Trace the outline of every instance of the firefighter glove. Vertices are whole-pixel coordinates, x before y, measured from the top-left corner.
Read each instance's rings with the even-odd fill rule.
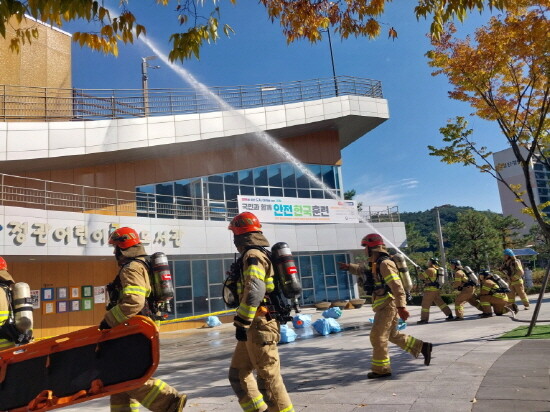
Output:
[[[99,330],[109,329],[112,327],[104,320],[103,319],[99,325]]]
[[[247,332],[246,328],[240,326],[236,326],[236,331],[235,336],[238,341],[247,341]]]
[[[398,307],[400,308],[397,308],[398,313],[400,318],[404,321],[406,321],[409,317],[410,315],[406,308],[402,307]]]

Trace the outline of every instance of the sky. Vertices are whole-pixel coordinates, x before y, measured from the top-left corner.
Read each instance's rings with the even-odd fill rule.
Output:
[[[414,3],[401,0],[390,4],[381,20],[385,25],[378,39],[354,38],[342,40],[333,34],[332,43],[336,74],[380,80],[391,116],[386,122],[342,150],[342,172],[345,191],[353,189],[357,192],[355,199],[367,206],[398,206],[400,212],[424,211],[442,205],[470,206],[478,210],[502,211],[496,181],[489,175],[480,173],[476,168],[459,165],[448,165],[429,155],[428,145],[443,146],[439,128],[457,115],[468,116],[472,111],[466,103],[451,101],[446,93],[451,89],[445,77],[433,77],[425,55],[431,46],[425,34],[429,28],[429,21],[417,21],[413,13]],[[278,22],[271,23],[264,7],[249,1],[239,1],[235,7],[221,1],[221,21],[230,24],[236,33],[229,38],[224,38],[201,49],[200,60],[189,60],[182,63],[185,69],[207,86],[234,86],[326,78],[332,76],[329,45],[326,39],[316,44],[300,41],[288,45]],[[120,45],[119,57],[107,56],[73,44],[73,88],[141,89],[141,58],[153,54],[142,42],[137,41],[132,45]],[[147,36],[167,54],[170,48],[169,35],[179,29],[173,8],[157,6],[155,0],[129,2],[139,22],[147,27]],[[505,142],[496,125],[470,116],[468,125],[474,129],[473,139],[493,151],[506,149]],[[149,88],[184,88],[189,87],[170,67],[162,66],[157,70],[149,69]],[[485,22],[490,14],[469,16],[465,25],[459,25],[459,34],[466,34]],[[82,23],[71,23],[62,27],[70,33],[84,29]],[[385,34],[390,26],[396,27],[398,38],[392,41]]]

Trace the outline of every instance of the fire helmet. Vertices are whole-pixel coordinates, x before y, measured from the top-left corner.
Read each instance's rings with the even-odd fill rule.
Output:
[[[491,273],[486,269],[482,269],[481,271],[480,269],[479,276],[483,276],[486,277],[491,276]]]
[[[383,239],[379,234],[375,233],[371,233],[363,237],[361,244],[362,247],[367,247],[372,248],[380,245],[385,246]]]
[[[8,268],[7,263],[3,257],[0,257],[0,270],[7,270]]]
[[[141,243],[138,233],[134,229],[127,227],[121,227],[112,232],[109,238],[108,243],[121,249],[126,249]]]
[[[503,254],[508,256],[513,257],[515,256],[514,252],[512,251],[513,250],[508,248],[503,251]]]
[[[438,258],[434,257],[430,258],[429,257],[429,261],[431,264],[438,265],[439,267],[439,262]]]
[[[234,235],[241,235],[246,233],[255,232],[261,232],[262,225],[258,219],[253,213],[249,212],[244,212],[235,216],[231,221],[228,227],[228,229],[232,231]]]
[[[462,266],[461,263],[461,261],[457,259],[451,259],[449,263],[456,266]]]

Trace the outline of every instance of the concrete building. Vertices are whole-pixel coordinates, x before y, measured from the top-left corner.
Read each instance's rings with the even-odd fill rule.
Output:
[[[262,220],[266,236],[271,242],[286,241],[294,251],[303,287],[302,304],[348,299],[359,294],[354,279],[338,268],[337,261],[349,261],[365,233],[376,230],[400,248],[405,243],[405,229],[395,208],[379,213],[367,222],[358,222],[354,205],[343,201],[341,150],[389,118],[388,107],[379,81],[345,77],[276,84],[219,88],[215,92],[236,108],[228,111],[194,90],[150,90],[145,99],[142,90],[72,90],[69,100],[65,95],[56,100],[58,89],[47,87],[41,110],[26,110],[25,106],[0,120],[0,255],[5,257],[16,280],[29,283],[35,298],[35,328],[37,337],[55,335],[99,323],[105,311],[105,285],[113,279],[118,269],[107,241],[109,232],[118,226],[130,226],[139,231],[148,252],[163,251],[170,259],[176,291],[174,311],[164,329],[182,328],[189,324],[180,321],[227,310],[221,298],[222,282],[236,251],[227,227],[228,221],[241,210],[253,210]],[[0,85],[0,104],[28,99],[26,95]],[[70,110],[52,116],[47,109],[69,101]]]
[[[493,161],[496,167],[500,168],[500,173],[506,181],[508,185],[520,185],[525,189],[525,179],[522,170],[515,157],[511,148],[493,153]],[[512,216],[522,221],[525,225],[521,232],[527,234],[532,226],[536,224],[535,220],[530,216],[522,212],[525,206],[515,200],[515,196],[505,184],[498,182],[498,187],[503,214],[505,216]],[[541,163],[533,162],[529,165],[531,184],[534,189],[535,201],[539,204],[550,201],[550,171]]]

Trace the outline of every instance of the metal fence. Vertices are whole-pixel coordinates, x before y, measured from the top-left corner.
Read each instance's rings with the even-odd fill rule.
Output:
[[[112,119],[208,112],[221,110],[218,103],[209,96],[192,89],[111,89],[61,89],[0,85],[0,121],[56,121]],[[328,98],[336,96],[353,95],[383,98],[381,81],[345,76],[338,77],[279,83],[243,86],[215,87],[209,89],[235,109],[241,109],[277,105]]]
[[[209,202],[202,198],[171,196],[171,203],[158,201],[164,197],[148,193],[127,191],[58,182],[5,174],[0,174],[0,205],[40,209],[109,215],[177,219],[202,220],[218,220],[227,221],[237,214],[238,210],[234,208],[229,208],[222,202]],[[388,207],[383,210],[370,210],[367,206],[360,214],[361,220],[371,222],[399,222],[399,210],[395,207]]]

